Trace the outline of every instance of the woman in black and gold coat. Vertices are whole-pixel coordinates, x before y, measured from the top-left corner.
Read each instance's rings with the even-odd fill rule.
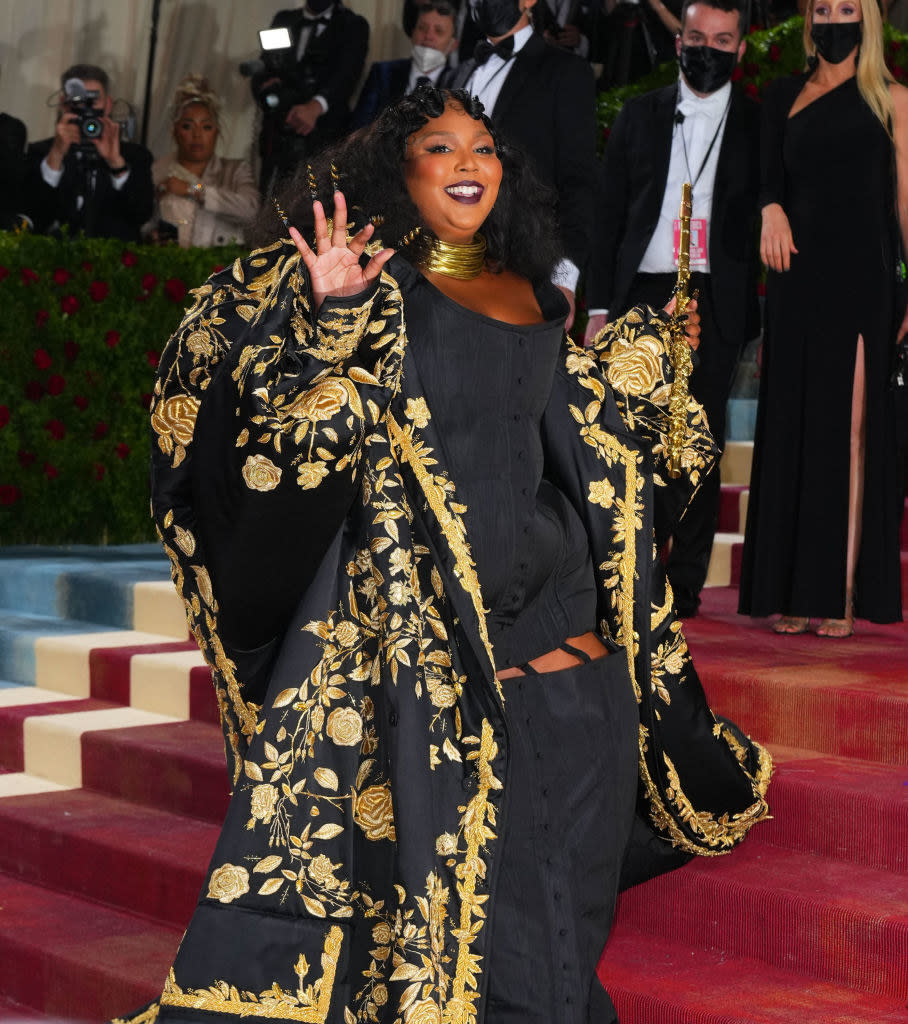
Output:
[[[470,97],[423,87],[300,178],[286,205],[295,224],[308,220],[304,190],[333,182],[333,226],[313,204],[314,252],[296,230],[206,282],[163,356],[153,407],[153,508],[194,633],[214,672],[235,792],[204,888],[159,1004],[162,1021],[202,1020],[199,1012],[301,1021],[436,1024],[609,1021],[615,1013],[594,972],[610,924],[626,847],[625,884],[698,854],[727,853],[766,812],[769,756],[708,710],[654,548],[715,456],[699,407],[690,403],[684,478],[667,486],[662,472],[670,375],[667,316],[638,308],[610,326],[592,350],[577,349],[563,333],[566,303],[547,278],[555,257],[546,199]],[[395,256],[375,238],[402,240]]]

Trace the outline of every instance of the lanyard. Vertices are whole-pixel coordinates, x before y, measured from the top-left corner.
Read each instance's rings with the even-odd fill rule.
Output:
[[[710,143],[696,176],[692,180],[692,193],[696,188],[696,186],[699,181],[708,162],[716,142],[723,129],[728,113],[732,96],[729,95],[729,99],[726,105],[725,109]],[[688,154],[688,150],[682,120],[679,126],[688,178],[691,179],[691,171]]]

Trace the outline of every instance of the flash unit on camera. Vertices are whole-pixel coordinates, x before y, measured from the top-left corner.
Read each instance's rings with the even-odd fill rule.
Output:
[[[261,46],[264,51],[271,51],[285,49],[289,49],[292,45],[292,41],[289,30],[285,27],[279,27],[260,30],[259,35]]]

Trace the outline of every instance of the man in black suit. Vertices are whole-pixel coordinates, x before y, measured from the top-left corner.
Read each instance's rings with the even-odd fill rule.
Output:
[[[0,113],[0,230],[10,230],[21,224],[25,205],[23,191],[25,172],[26,129],[23,122],[5,113]]]
[[[479,97],[497,130],[509,142],[525,150],[538,177],[556,193],[558,225],[565,258],[559,265],[553,279],[566,295],[571,307],[568,328],[573,319],[574,299],[578,278],[590,252],[595,181],[595,153],[596,131],[594,77],[588,62],[551,44],[533,29],[531,15],[537,0],[474,0],[474,15],[485,38],[478,44],[475,58],[457,69],[450,84],[455,88],[464,88]]]
[[[756,224],[759,182],[759,113],[757,105],[733,88],[729,78],[744,52],[746,0],[686,0],[677,50],[681,71],[679,83],[635,98],[622,107],[606,146],[597,193],[596,241],[589,274],[588,296],[590,311],[587,342],[604,326],[611,311],[618,315],[638,302],[661,308],[668,301],[677,275],[677,220],[683,181],[693,183],[691,289],[698,289],[702,323],[697,365],[690,379],[691,393],[705,408],[714,438],[724,446],[726,407],[743,343],[758,333]],[[675,532],[667,568],[680,615],[695,615],[707,571],[717,522],[720,480],[717,467],[705,480]]]
[[[120,126],[109,117],[113,106],[107,73],[95,65],[79,64],[68,68],[61,77],[61,91],[56,129],[53,137],[34,143],[28,148],[25,185],[26,211],[37,232],[55,233],[62,227],[94,237],[113,237],[137,242],[140,228],[152,215],[154,199],[150,152],[140,145],[120,140]]]
[[[410,36],[412,46],[410,58],[377,62],[371,67],[351,119],[351,130],[370,124],[384,107],[410,93],[420,84],[426,82],[436,85],[449,76],[449,58],[457,48],[455,29],[456,8],[447,0],[424,0],[413,11],[414,16]]]
[[[252,92],[264,112],[259,144],[262,161],[260,185],[265,195],[274,189],[275,182],[288,175],[315,152],[344,135],[349,125],[351,97],[363,71],[368,48],[369,26],[366,19],[347,8],[338,0],[309,0],[300,8],[278,11],[270,27],[288,29],[292,48],[284,56],[276,74],[265,57],[266,69],[252,78]],[[268,95],[281,97],[278,105],[272,108],[267,99]]]

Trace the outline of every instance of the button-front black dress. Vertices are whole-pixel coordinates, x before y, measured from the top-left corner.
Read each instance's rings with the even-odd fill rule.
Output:
[[[612,919],[622,857],[632,824],[637,783],[636,744],[638,714],[624,657],[607,657],[572,669],[504,681],[509,751],[503,846],[493,870],[486,1024],[608,1024],[615,1011],[594,974]],[[536,295],[546,321],[537,325],[515,327],[465,309],[439,292],[416,271],[394,265],[403,293],[412,353],[430,409],[445,445],[445,463],[452,465],[485,604],[497,666],[520,665],[595,627],[596,597],[589,545],[580,518],[565,497],[546,479],[541,429],[563,333],[564,302],[552,285],[540,286]]]
[[[855,586],[855,614],[879,622],[901,620],[898,498],[895,447],[888,382],[894,343],[894,211],[892,187],[892,146],[884,128],[866,104],[853,77],[792,116],[787,116],[805,80],[798,78],[775,82],[764,100],[762,203],[780,202],[790,219],[795,247],[790,272],[768,272],[767,322],[739,610],[757,617],[777,612],[801,616],[842,617],[845,604],[852,390],[858,337],[864,340],[867,406],[863,523]]]

